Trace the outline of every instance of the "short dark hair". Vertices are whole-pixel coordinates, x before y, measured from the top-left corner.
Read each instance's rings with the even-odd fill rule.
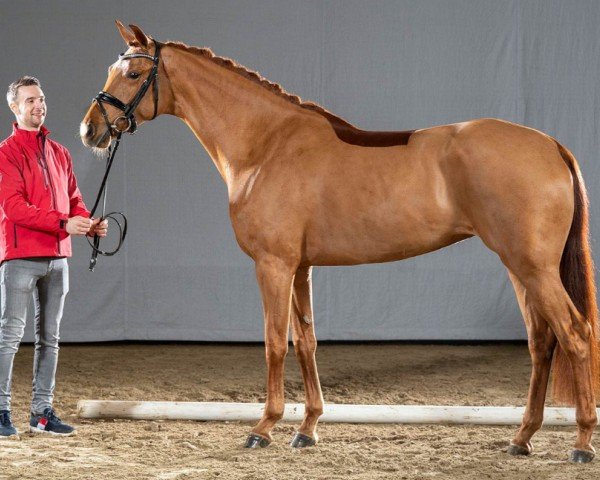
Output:
[[[6,97],[9,106],[13,103],[15,103],[17,98],[19,88],[25,86],[30,86],[34,85],[41,88],[40,82],[37,78],[30,76],[22,76],[22,77],[13,82],[9,85]]]

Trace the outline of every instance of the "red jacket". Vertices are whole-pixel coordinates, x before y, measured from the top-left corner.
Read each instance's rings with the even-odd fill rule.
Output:
[[[64,230],[69,217],[78,216],[89,217],[90,213],[84,204],[73,173],[71,156],[65,147],[48,138],[49,131],[43,126],[39,132],[19,129],[15,122],[12,135],[0,144],[0,261],[19,258],[47,256],[52,257],[71,257],[71,236]]]

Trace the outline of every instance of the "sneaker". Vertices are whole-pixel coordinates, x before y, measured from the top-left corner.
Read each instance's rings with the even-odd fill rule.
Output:
[[[12,423],[10,414],[10,410],[0,410],[0,438],[6,438],[12,436],[17,436],[17,431]]]
[[[30,432],[35,433],[44,433],[61,436],[70,436],[75,434],[75,428],[61,421],[56,415],[54,409],[47,407],[41,415],[35,415],[32,413],[30,417]]]

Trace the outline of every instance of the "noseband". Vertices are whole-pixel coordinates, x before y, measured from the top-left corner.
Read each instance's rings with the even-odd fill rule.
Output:
[[[126,104],[111,94],[105,91],[100,91],[94,99],[98,106],[101,112],[107,127],[108,134],[114,135],[127,132],[133,135],[137,128],[137,124],[134,113],[139,104],[152,83],[153,87],[154,113],[151,120],[157,116],[158,100],[158,68],[160,57],[160,43],[154,40],[155,48],[154,56],[145,53],[121,54],[118,60],[126,60],[136,58],[145,58],[153,61],[153,66],[149,74],[130,103]],[[104,103],[110,104],[123,112],[123,115],[118,117],[112,122],[109,119]],[[126,128],[119,128],[119,120],[126,120]]]

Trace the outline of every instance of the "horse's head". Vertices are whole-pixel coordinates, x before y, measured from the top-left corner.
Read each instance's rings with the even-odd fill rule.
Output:
[[[118,29],[128,48],[108,70],[108,76],[103,89],[94,99],[80,126],[80,135],[85,146],[104,149],[108,147],[112,138],[121,133],[127,132],[133,133],[139,123],[152,119],[161,111],[160,106],[165,104],[165,82],[159,82],[158,78],[164,70],[160,64],[160,44],[149,37],[137,25],[129,25],[130,31],[121,22],[116,21]]]

